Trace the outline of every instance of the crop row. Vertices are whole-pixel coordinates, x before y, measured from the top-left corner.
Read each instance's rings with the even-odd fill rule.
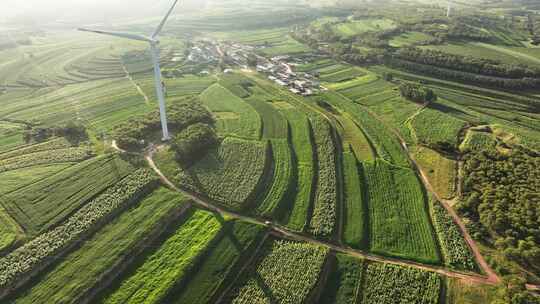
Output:
[[[322,80],[326,82],[342,82],[356,78],[365,75],[362,72],[354,68],[349,68],[347,69],[338,71],[334,73],[322,75],[321,80]]]
[[[489,150],[493,151],[495,147],[496,142],[494,138],[491,133],[481,132],[469,131],[465,138],[459,147],[461,152],[475,152],[485,150]]]
[[[29,235],[41,232],[62,221],[72,213],[106,189],[113,185],[132,172],[132,166],[115,155],[111,154],[93,158],[72,166],[67,169],[8,194],[2,202],[5,208],[26,230]]]
[[[344,224],[343,238],[345,243],[349,246],[360,249],[367,245],[368,238],[366,201],[365,192],[367,191],[364,179],[362,165],[359,163],[350,149],[343,154],[344,189]]]
[[[210,304],[216,302],[216,297],[221,295],[222,291],[238,272],[240,267],[244,265],[245,261],[254,251],[257,246],[261,241],[264,230],[265,231],[263,227],[243,222],[233,222],[225,225],[219,241],[213,246],[209,250],[208,256],[204,257],[195,274],[190,275],[184,283],[175,291],[171,292],[170,296],[163,302],[176,304],[191,303]]]
[[[265,217],[271,217],[280,213],[283,206],[289,198],[292,181],[293,173],[291,153],[288,141],[276,139],[271,141],[270,140],[273,158],[273,178],[271,186],[263,200],[257,208],[257,213]]]
[[[335,269],[329,274],[328,279],[321,298],[320,303],[337,304],[354,304],[359,303],[359,296],[361,292],[361,285],[364,268],[364,261],[354,257],[339,253],[335,253]]]
[[[140,169],[122,180],[82,208],[61,225],[52,230],[37,237],[0,260],[0,287],[4,288],[14,283],[16,280],[51,261],[48,257],[59,254],[75,240],[79,239],[86,233],[119,209],[129,205],[158,185],[158,179],[149,171]]]
[[[472,271],[476,271],[478,268],[471,250],[465,241],[457,225],[441,204],[432,198],[431,202],[433,210],[433,222],[441,243],[441,247],[447,266],[461,270]]]
[[[377,154],[389,162],[399,166],[409,166],[409,162],[395,135],[390,131],[366,110],[361,106],[355,103],[339,94],[331,92],[329,92],[324,95],[326,101],[327,101],[334,106],[350,114],[355,122],[361,127],[370,141],[375,147]]]
[[[412,120],[411,124],[416,134],[417,139],[419,142],[435,148],[449,149],[457,147],[459,132],[468,124],[464,121],[430,108],[426,108]]]
[[[401,266],[378,263],[369,263],[364,276],[364,284],[362,289],[363,295],[362,304],[390,304],[394,303],[411,304],[421,303],[424,304],[438,304],[442,285],[442,278],[437,274],[412,268],[406,268]]]
[[[190,205],[188,200],[177,193],[162,187],[157,189],[135,204],[130,204],[129,208],[100,227],[98,231],[85,241],[77,242],[76,246],[73,251],[59,259],[55,259],[55,264],[48,268],[43,275],[24,288],[24,292],[15,294],[16,298],[9,303],[20,304],[43,303],[99,303],[95,297],[98,292],[103,289],[109,290],[124,272],[129,273],[138,258],[146,256],[144,250],[157,247],[160,242],[159,236],[168,231],[190,211]]]
[[[248,303],[281,303],[285,304],[306,303],[319,278],[325,263],[329,249],[310,244],[293,242],[280,240],[272,240],[267,244],[266,252],[260,259],[255,267],[251,271],[245,282],[239,287],[233,291],[228,302],[237,304]]]
[[[288,120],[291,130],[291,140],[297,175],[296,178],[296,188],[294,192],[294,199],[291,197],[292,205],[287,224],[288,227],[297,231],[303,231],[307,225],[309,220],[307,217],[309,209],[311,205],[313,191],[314,171],[313,147],[310,124],[304,113],[296,109],[287,109],[282,111]]]
[[[92,156],[92,152],[85,148],[70,148],[66,149],[62,149],[51,151],[38,152],[7,159],[0,161],[0,173],[27,167],[49,164],[77,162],[90,158]]]
[[[107,296],[103,303],[131,303],[129,302],[161,303],[169,290],[180,280],[191,272],[198,257],[205,251],[207,246],[216,238],[221,228],[221,224],[211,213],[203,211],[195,211],[173,234],[166,239],[164,243],[146,258],[142,264],[120,283],[117,289]]]
[[[393,166],[379,159],[375,164],[364,164],[369,194],[369,204],[370,245],[372,252],[410,259],[426,263],[439,263],[440,259],[434,235],[426,209],[427,205],[418,179],[413,170]]]
[[[232,94],[229,90],[218,84],[214,84],[202,93],[200,97],[202,101],[217,117],[217,126],[218,132],[224,135],[234,135],[245,138],[254,139],[259,139],[261,134],[262,124],[261,118],[255,110],[250,105],[240,98]]]
[[[315,118],[311,120],[312,124],[313,136],[315,143],[318,167],[318,173],[316,193],[313,210],[313,214],[310,223],[310,232],[317,236],[325,237],[329,237],[334,233],[334,229],[336,225],[337,211],[337,199],[338,201],[337,188],[336,157],[336,150],[333,138],[332,130],[328,122],[320,118]]]
[[[4,160],[7,159],[21,156],[27,154],[46,151],[69,148],[71,145],[66,139],[62,138],[58,138],[43,143],[39,143],[15,150],[8,152],[0,154],[0,160]]]
[[[200,161],[189,169],[189,174],[197,181],[195,185],[191,183],[187,184],[185,179],[178,179],[182,187],[195,190],[222,204],[235,209],[241,209],[247,201],[257,189],[263,176],[266,166],[268,150],[268,144],[259,142],[243,140],[229,137],[225,139],[217,150],[213,151],[208,154]]]

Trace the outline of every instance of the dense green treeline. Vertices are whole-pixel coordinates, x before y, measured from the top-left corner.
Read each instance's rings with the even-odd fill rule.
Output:
[[[493,149],[480,151],[465,155],[463,190],[464,194],[464,200],[458,207],[459,211],[478,224],[473,231],[475,237],[488,240],[494,238],[494,245],[499,249],[504,251],[504,255],[511,259],[519,262],[535,273],[540,274],[540,215],[540,197],[538,193],[540,186],[540,157],[528,153],[516,147],[510,154],[503,153]]]

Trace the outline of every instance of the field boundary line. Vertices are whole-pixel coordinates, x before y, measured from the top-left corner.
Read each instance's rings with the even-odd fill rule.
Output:
[[[318,240],[310,236],[290,231],[286,228],[274,223],[267,222],[262,219],[242,215],[238,213],[225,210],[206,201],[202,198],[198,194],[183,190],[174,185],[159,169],[153,160],[153,156],[155,149],[148,152],[145,156],[147,163],[167,186],[192,200],[195,204],[212,211],[217,212],[225,216],[268,227],[272,235],[295,241],[305,242],[325,247],[338,252],[369,261],[393,264],[405,267],[410,267],[426,271],[437,273],[444,276],[456,278],[479,284],[483,284],[494,285],[498,283],[487,277],[479,274],[462,272],[453,270],[446,269],[445,267],[425,264],[409,260],[405,260],[385,256],[381,256],[345,247],[325,241]]]

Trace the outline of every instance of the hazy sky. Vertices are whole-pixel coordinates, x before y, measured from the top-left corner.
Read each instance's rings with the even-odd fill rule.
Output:
[[[0,10],[0,19],[8,20],[15,17],[22,18],[36,22],[57,20],[82,21],[96,20],[96,22],[113,21],[108,19],[120,17],[123,18],[133,16],[133,17],[150,16],[163,13],[172,4],[173,0],[0,0],[2,7]],[[191,8],[195,5],[206,1],[202,0],[182,0],[181,5],[177,10],[177,12]]]

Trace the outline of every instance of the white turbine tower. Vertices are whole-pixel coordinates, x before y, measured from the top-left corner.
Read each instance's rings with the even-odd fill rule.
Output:
[[[167,122],[165,99],[164,94],[164,90],[161,79],[160,58],[159,47],[158,49],[159,42],[158,37],[164,26],[167,20],[173,11],[179,0],[175,0],[172,6],[164,18],[151,36],[149,37],[141,35],[127,33],[111,32],[87,29],[83,28],[77,29],[80,31],[90,32],[118,37],[134,40],[148,42],[150,45],[155,76],[154,75],[156,91],[159,102],[160,115],[163,135],[163,140],[166,141],[170,139]]]
[[[452,2],[450,1],[448,1],[447,14],[448,19],[451,15],[452,7]]]

